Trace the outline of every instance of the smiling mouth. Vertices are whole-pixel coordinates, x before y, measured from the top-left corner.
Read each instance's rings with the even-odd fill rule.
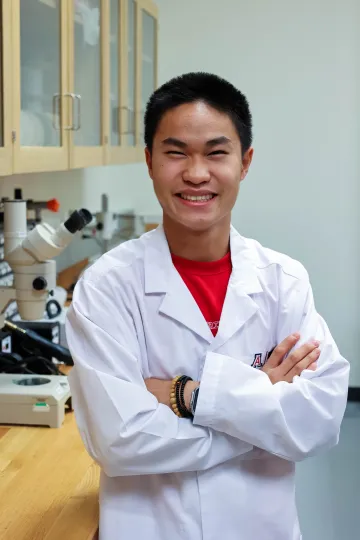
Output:
[[[176,196],[184,200],[192,202],[206,202],[212,200],[215,196],[216,198],[216,194],[199,195],[199,196],[181,194],[180,192],[180,194],[176,194]]]

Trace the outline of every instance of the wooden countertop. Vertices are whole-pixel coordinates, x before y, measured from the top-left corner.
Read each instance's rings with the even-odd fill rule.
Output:
[[[99,469],[86,452],[77,429],[73,412],[67,412],[62,428],[0,426],[0,540],[94,540],[98,526],[98,499]]]

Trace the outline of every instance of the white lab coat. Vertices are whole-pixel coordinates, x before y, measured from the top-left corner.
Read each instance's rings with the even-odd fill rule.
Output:
[[[261,540],[297,540],[301,538],[295,504],[294,463],[336,445],[346,403],[349,366],[338,350],[323,319],[316,312],[307,273],[301,264],[241,236],[231,228],[231,254],[233,267],[217,336],[214,338],[195,301],[173,265],[163,229],[159,228],[137,239],[123,244],[106,254],[88,270],[77,285],[67,321],[67,338],[75,364],[70,379],[76,418],[83,441],[89,453],[102,469],[100,492],[100,540]],[[267,375],[252,366],[256,355],[264,361],[267,352],[295,330],[301,332],[301,344],[313,337],[322,341],[322,351],[316,372],[306,370],[290,384],[285,382],[272,385]],[[169,379],[178,374],[186,374],[202,383],[194,422],[178,418],[146,390],[144,379],[150,377]]]

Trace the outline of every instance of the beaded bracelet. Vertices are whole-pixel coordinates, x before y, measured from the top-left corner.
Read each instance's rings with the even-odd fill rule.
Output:
[[[180,375],[175,377],[172,381],[170,397],[170,400],[171,406],[175,414],[179,417],[181,417],[180,413],[177,406],[176,391],[176,387],[178,382],[181,377]]]
[[[183,397],[184,386],[189,379],[185,376],[181,376],[177,381],[175,387],[175,391],[176,405],[178,412],[179,410],[180,417],[187,417],[187,409],[186,409]]]
[[[187,408],[185,402],[184,395],[185,387],[187,383],[187,382],[192,381],[192,377],[184,376],[179,380],[177,389],[178,393],[177,398],[178,403],[177,403],[180,414],[185,418],[192,418],[192,414],[191,413]]]
[[[174,413],[180,418],[191,418],[192,414],[188,410],[185,405],[184,394],[185,386],[192,378],[185,376],[176,376],[172,381],[170,397],[170,403]]]

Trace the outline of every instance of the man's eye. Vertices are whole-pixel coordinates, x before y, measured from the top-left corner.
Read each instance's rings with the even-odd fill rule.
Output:
[[[222,150],[216,150],[218,151],[214,151],[209,154],[210,156],[221,155],[226,155],[227,153],[226,151]]]
[[[185,154],[181,152],[177,151],[167,151],[166,154],[171,155],[177,155],[184,156]]]

